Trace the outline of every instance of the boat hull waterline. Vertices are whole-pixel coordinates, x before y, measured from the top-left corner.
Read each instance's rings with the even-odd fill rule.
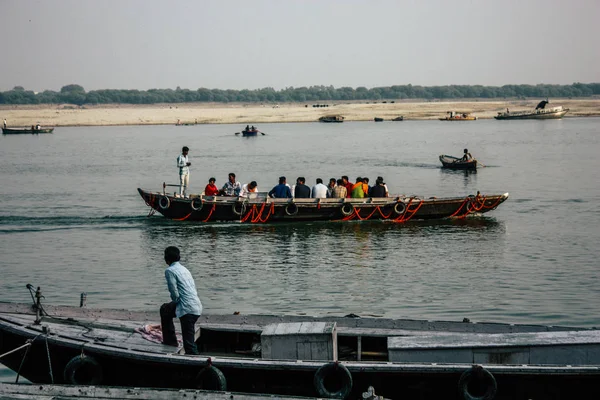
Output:
[[[237,221],[245,223],[331,221],[351,221],[382,220],[402,223],[411,220],[429,220],[449,218],[463,218],[472,214],[482,214],[493,210],[509,198],[509,193],[489,195],[481,194],[450,198],[430,198],[426,199],[414,197],[343,199],[275,199],[264,197],[251,199],[238,197],[208,196],[197,195],[184,198],[162,192],[151,192],[138,188],[138,192],[147,205],[152,209],[151,213],[158,212],[167,218],[179,221],[210,222],[221,221]]]

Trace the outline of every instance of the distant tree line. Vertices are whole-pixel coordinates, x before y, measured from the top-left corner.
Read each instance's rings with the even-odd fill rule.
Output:
[[[196,90],[182,89],[178,87],[174,89],[126,90],[112,89],[85,91],[82,86],[75,84],[63,86],[59,92],[48,90],[38,93],[26,90],[21,86],[16,86],[11,90],[0,93],[0,104],[49,104],[66,103],[80,105],[91,105],[116,103],[131,104],[181,103],[196,102],[216,102],[227,103],[231,102],[268,103],[327,101],[369,101],[415,99],[487,99],[510,98],[528,98],[587,97],[600,94],[600,83],[574,83],[570,85],[551,85],[547,84],[529,85],[505,85],[500,87],[475,85],[425,86],[401,85],[373,88],[359,87],[355,88],[347,87],[334,88],[333,86],[290,87],[278,90],[269,87],[255,90],[227,90],[200,88]]]

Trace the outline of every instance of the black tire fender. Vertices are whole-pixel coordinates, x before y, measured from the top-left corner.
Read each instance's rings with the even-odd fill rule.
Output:
[[[234,214],[240,216],[243,214],[244,214],[246,207],[245,203],[242,201],[236,201],[232,206],[232,210]]]
[[[225,391],[227,390],[227,384],[225,376],[222,371],[213,365],[209,365],[202,369],[197,375],[194,381],[194,386],[198,389],[208,390]]]
[[[190,205],[192,209],[192,210],[197,211],[201,210],[203,206],[204,203],[202,199],[198,197],[196,197],[192,199]]]
[[[103,373],[102,366],[92,357],[83,355],[79,355],[72,358],[65,367],[64,372],[64,379],[68,384],[79,385],[97,385],[101,383],[103,379]]]
[[[350,371],[343,365],[337,362],[332,362],[322,365],[316,372],[313,380],[315,389],[320,397],[339,399],[345,399],[350,393],[353,383],[352,377]]]
[[[168,209],[170,206],[170,199],[166,196],[160,196],[158,204],[161,209]]]
[[[497,390],[497,382],[492,374],[481,366],[474,366],[473,368],[466,371],[460,377],[458,385],[460,395],[466,400],[491,400],[495,398]],[[481,390],[482,394],[477,396],[472,394],[469,387],[473,385],[477,385],[478,392]]]
[[[284,210],[287,215],[292,216],[296,215],[298,213],[299,209],[296,203],[292,202],[291,202],[287,204]]]
[[[351,203],[344,203],[340,209],[342,215],[346,216],[350,216],[354,211],[354,205]]]
[[[403,215],[406,210],[406,205],[403,203],[405,202],[398,201],[394,206],[394,212],[398,215]]]

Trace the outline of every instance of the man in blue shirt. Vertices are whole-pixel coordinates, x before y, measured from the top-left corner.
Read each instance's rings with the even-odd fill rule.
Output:
[[[278,198],[292,198],[292,196],[291,191],[289,187],[286,183],[286,177],[283,176],[279,178],[279,184],[271,189],[271,191],[267,194],[271,197]]]
[[[183,343],[186,354],[199,354],[195,342],[195,324],[202,312],[202,305],[198,296],[194,280],[189,270],[179,263],[180,257],[180,252],[177,247],[171,246],[165,249],[164,255],[165,263],[170,266],[165,270],[165,277],[172,302],[163,304],[160,309],[161,325],[163,340],[163,344],[173,346],[178,346],[173,318],[177,317],[180,319]]]

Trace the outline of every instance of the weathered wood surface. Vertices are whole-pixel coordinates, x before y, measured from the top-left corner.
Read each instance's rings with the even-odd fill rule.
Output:
[[[159,389],[145,388],[129,388],[102,386],[43,385],[33,384],[33,385],[0,383],[0,398],[10,400],[32,399],[47,400],[70,399],[68,400],[83,399],[89,400],[94,399],[102,400],[111,399],[169,400],[177,399],[186,400],[192,399],[201,400],[306,400],[314,398],[260,394],[249,394],[233,392],[223,392],[196,390]]]
[[[556,326],[478,322],[446,321],[437,321],[402,319],[374,318],[359,318],[338,316],[322,317],[299,315],[246,315],[240,314],[218,315],[205,314],[200,316],[198,323],[201,327],[206,328],[239,330],[249,332],[261,332],[263,327],[269,324],[284,322],[320,321],[327,322],[336,322],[339,337],[346,333],[354,335],[361,334],[379,336],[392,336],[389,334],[400,330],[415,331],[421,331],[431,334],[438,332],[462,332],[485,333],[522,332],[579,331],[595,330],[585,328],[562,326]],[[153,324],[160,323],[159,311],[133,311],[118,309],[102,309],[47,305],[43,306],[49,315],[64,318],[83,318],[100,324],[109,322],[130,329],[149,323]],[[29,303],[14,303],[0,302],[0,314],[6,313],[15,314],[30,314],[34,320],[35,312]]]

